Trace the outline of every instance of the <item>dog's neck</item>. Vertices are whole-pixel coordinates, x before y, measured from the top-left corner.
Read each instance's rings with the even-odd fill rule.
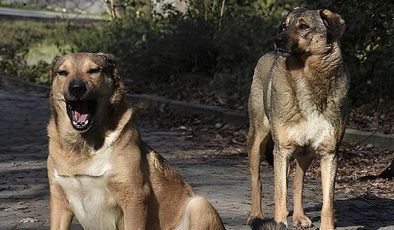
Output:
[[[310,78],[314,78],[319,77],[317,78],[327,79],[334,78],[337,76],[336,74],[341,67],[342,69],[342,55],[338,43],[334,42],[330,48],[328,48],[327,52],[321,53],[320,54],[310,55],[304,59],[304,72],[306,77]]]
[[[311,92],[309,98],[315,105],[318,110],[323,111],[326,109],[327,103],[327,97],[331,94],[335,87],[335,82],[339,71],[342,67],[342,57],[338,43],[333,43],[328,52],[311,55],[298,57],[292,57],[287,58],[286,65],[290,72],[291,78],[296,85],[302,81],[306,88]]]

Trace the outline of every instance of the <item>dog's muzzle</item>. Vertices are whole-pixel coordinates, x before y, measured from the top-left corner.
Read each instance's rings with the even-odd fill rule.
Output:
[[[69,85],[68,89],[69,93],[72,97],[75,97],[75,99],[79,99],[87,92],[87,88],[85,84],[82,80],[72,80]]]
[[[288,43],[287,38],[284,36],[280,34],[275,38],[274,46],[275,44],[275,52],[280,55],[283,56],[287,57],[291,55],[291,51],[288,49],[286,47]]]
[[[78,131],[85,132],[90,128],[93,122],[94,115],[96,108],[96,101],[89,99],[88,95],[89,93],[86,86],[84,82],[80,80],[74,80],[70,82],[68,89],[68,93],[66,97],[66,105],[67,113],[70,119],[72,125],[74,129]]]

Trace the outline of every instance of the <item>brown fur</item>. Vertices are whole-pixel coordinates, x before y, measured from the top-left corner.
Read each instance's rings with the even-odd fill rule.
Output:
[[[103,203],[115,216],[108,222],[115,223],[114,229],[224,229],[222,222],[217,212],[207,200],[194,192],[175,170],[171,168],[167,161],[142,141],[135,120],[135,114],[132,107],[127,103],[124,97],[124,87],[112,56],[103,54],[77,53],[67,55],[54,61],[51,76],[51,88],[50,101],[52,109],[52,113],[48,126],[49,145],[48,172],[50,191],[50,221],[51,229],[69,229],[73,216],[80,212],[86,212],[83,216],[95,216],[94,212],[87,212],[89,206],[94,207],[98,213],[102,211],[100,206],[95,206],[94,201],[84,201],[88,199],[99,199],[102,190]],[[86,97],[96,100],[96,110],[91,128],[82,132],[74,129],[67,114],[66,103],[69,92],[69,84],[75,79],[82,80],[87,87]],[[99,190],[83,200],[83,208],[78,208],[68,186],[76,186],[68,181],[77,181],[78,186],[74,188],[77,192],[75,197],[84,196],[83,190],[97,183],[102,183],[107,188],[103,190],[100,185],[93,188]],[[103,218],[96,218],[97,224],[93,221],[87,222],[86,229],[99,229],[102,219],[108,218],[104,210]],[[99,160],[104,156],[109,156],[103,160]],[[86,223],[80,220],[81,224]]]
[[[321,161],[323,196],[322,221],[321,229],[334,229],[334,212],[333,208],[336,167],[336,153],[345,129],[348,106],[347,100],[348,84],[348,77],[343,66],[339,42],[345,28],[344,22],[339,15],[327,10],[308,10],[297,8],[287,16],[275,41],[276,53],[268,53],[260,59],[255,69],[249,100],[249,109],[250,125],[248,137],[248,147],[251,175],[251,194],[252,204],[249,222],[262,218],[261,200],[260,163],[263,156],[271,154],[266,151],[266,143],[272,139],[274,143],[275,203],[275,222],[280,223],[287,223],[287,181],[289,158],[294,157],[297,162],[296,172],[293,183],[294,205],[293,224],[305,228],[311,226],[311,221],[303,212],[302,195],[304,175],[314,157],[319,157]]]

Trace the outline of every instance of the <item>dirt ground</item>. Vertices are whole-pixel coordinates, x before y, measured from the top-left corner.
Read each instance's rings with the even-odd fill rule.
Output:
[[[249,197],[249,172],[246,151],[244,147],[245,127],[233,128],[219,121],[205,123],[195,118],[191,119],[174,118],[161,112],[150,113],[142,112],[139,117],[141,130],[144,140],[162,154],[197,191],[208,198],[217,209],[228,229],[250,229],[245,224],[250,206]],[[0,82],[0,229],[48,229],[48,189],[46,171],[47,146],[46,125],[49,114],[46,94],[29,91],[20,86]],[[394,229],[394,209],[393,182],[384,180],[360,182],[355,179],[361,176],[366,175],[384,168],[386,163],[394,153],[375,149],[371,146],[345,145],[340,151],[338,183],[336,193],[336,224],[339,229]],[[319,227],[321,203],[321,190],[317,162],[312,168],[306,180],[305,195],[305,208],[314,225],[313,230]],[[264,215],[271,217],[273,212],[273,171],[267,164],[263,163],[262,168]],[[373,155],[373,161],[362,160],[366,152]],[[72,229],[80,229],[79,224],[75,221]],[[289,210],[293,209],[291,203],[292,199],[289,193]],[[292,224],[290,216],[287,221]]]

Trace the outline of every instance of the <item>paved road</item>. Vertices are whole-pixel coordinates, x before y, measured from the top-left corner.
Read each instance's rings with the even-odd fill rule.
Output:
[[[48,188],[46,174],[47,141],[46,132],[46,125],[49,114],[49,110],[45,94],[29,93],[23,91],[7,91],[0,85],[0,108],[1,113],[0,134],[0,229],[46,229],[48,225]],[[142,127],[143,137],[151,146],[163,154],[178,170],[193,187],[208,198],[218,209],[229,229],[249,229],[243,225],[246,217],[248,188],[246,161],[246,157],[222,158],[208,158],[216,153],[206,148],[202,143],[194,143],[187,141],[180,133],[157,130],[153,130],[149,127]],[[234,184],[242,188],[238,190],[233,188]]]
[[[0,216],[0,229],[48,229],[48,189],[46,173],[47,141],[46,132],[46,125],[49,113],[46,95],[27,91],[0,81]],[[245,224],[249,207],[249,186],[247,160],[245,156],[216,156],[216,152],[198,141],[192,141],[181,133],[154,129],[144,122],[141,128],[145,140],[167,158],[171,163],[195,189],[208,198],[217,209],[228,229],[249,229]],[[345,194],[337,193],[336,211],[338,229],[394,229],[394,200],[366,197],[349,197]],[[305,206],[308,213],[317,228],[319,224],[319,215],[321,194],[319,181],[313,180],[307,180]],[[268,216],[272,216],[273,206],[273,185],[272,170],[264,164],[263,169],[265,212]],[[80,229],[79,224],[75,222],[72,229]]]
[[[51,20],[96,20],[101,21],[106,20],[106,18],[102,16],[90,15],[83,14],[69,13],[53,12],[49,11],[33,10],[29,10],[19,9],[14,8],[0,7],[0,17],[5,17],[28,18],[34,19]]]

